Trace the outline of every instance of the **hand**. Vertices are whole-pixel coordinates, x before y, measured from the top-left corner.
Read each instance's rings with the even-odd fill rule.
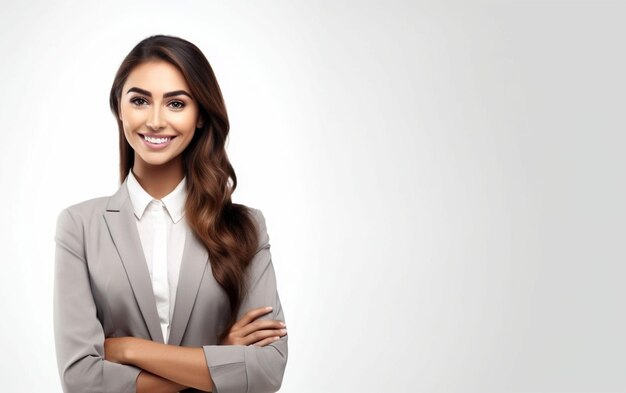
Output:
[[[246,345],[253,344],[260,347],[267,345],[277,340],[282,336],[286,335],[285,325],[281,325],[283,321],[273,320],[254,320],[257,318],[271,311],[271,308],[260,307],[262,308],[253,309],[247,312],[240,320],[235,323],[224,340],[219,344],[224,345]]]
[[[104,342],[105,360],[106,360],[121,364],[125,364],[126,360],[126,355],[127,351],[131,344],[132,337],[113,337],[109,338],[106,338]]]

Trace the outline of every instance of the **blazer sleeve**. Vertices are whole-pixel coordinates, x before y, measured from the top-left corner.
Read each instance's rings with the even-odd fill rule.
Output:
[[[252,345],[207,345],[203,346],[207,363],[213,382],[213,393],[258,393],[275,392],[279,390],[281,386],[288,355],[288,334],[283,336],[278,340],[263,347]],[[260,210],[253,209],[256,218],[259,231],[259,247],[249,266],[248,278],[249,282],[248,291],[242,302],[237,318],[238,321],[249,309],[267,306],[273,306],[273,311],[259,318],[285,321],[284,315],[277,289],[275,273],[271,258],[269,239],[264,216]]]
[[[56,243],[53,294],[53,320],[57,363],[63,391],[69,393],[101,392],[120,393],[136,393],[136,378],[142,369],[129,365],[124,365],[104,360],[104,332],[97,315],[97,311],[91,290],[89,273],[84,250],[84,234],[83,225],[76,220],[67,208],[58,215],[55,238]]]

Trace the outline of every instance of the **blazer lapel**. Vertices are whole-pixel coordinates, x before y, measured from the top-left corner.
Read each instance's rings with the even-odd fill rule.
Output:
[[[136,299],[151,337],[153,341],[164,343],[162,332],[151,281],[136,223],[126,184],[128,178],[126,178],[116,193],[110,197],[104,217],[125,269]],[[188,323],[192,309],[209,259],[208,250],[186,223],[186,235],[179,275],[174,311],[172,318],[168,343],[172,345],[180,345]]]
[[[124,267],[147,328],[153,341],[164,343],[161,327],[146,259],[144,254],[126,184],[127,177],[116,193],[110,197],[104,215],[105,220]]]
[[[209,258],[208,251],[204,245],[190,228],[189,225],[186,225],[186,235],[178,282],[174,311],[172,318],[168,343],[172,345],[180,345],[188,323],[192,310]]]

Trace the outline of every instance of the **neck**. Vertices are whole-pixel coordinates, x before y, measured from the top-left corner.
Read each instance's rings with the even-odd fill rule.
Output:
[[[160,199],[169,194],[183,179],[184,173],[181,156],[179,156],[172,160],[162,165],[152,165],[145,162],[137,155],[135,155],[135,161],[132,169],[133,173],[137,180],[147,193],[156,199]]]

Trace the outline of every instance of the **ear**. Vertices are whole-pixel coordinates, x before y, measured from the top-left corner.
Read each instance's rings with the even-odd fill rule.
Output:
[[[199,117],[196,127],[197,128],[199,128],[203,127],[204,122],[202,118],[200,117]]]

